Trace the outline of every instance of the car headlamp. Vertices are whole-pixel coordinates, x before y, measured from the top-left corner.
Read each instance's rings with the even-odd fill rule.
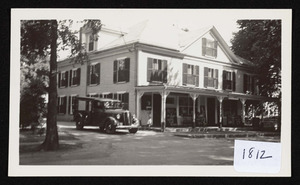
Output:
[[[117,114],[116,117],[118,119],[120,119],[120,114]]]

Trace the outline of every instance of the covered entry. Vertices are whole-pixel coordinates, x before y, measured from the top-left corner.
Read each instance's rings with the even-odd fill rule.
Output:
[[[149,119],[151,119],[154,127],[179,127],[212,126],[243,126],[245,123],[246,110],[245,109],[246,101],[249,100],[263,101],[266,97],[233,93],[214,91],[205,89],[185,88],[178,88],[162,85],[164,86],[152,86],[136,87],[137,99],[137,115],[140,120],[142,125],[145,125]]]

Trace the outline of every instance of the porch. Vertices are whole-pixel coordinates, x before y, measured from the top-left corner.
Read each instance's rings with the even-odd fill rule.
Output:
[[[137,101],[137,116],[140,121],[141,119],[141,125],[144,126],[148,124],[150,119],[152,123],[151,127],[156,127],[164,129],[167,127],[207,127],[211,126],[216,127],[241,127],[245,126],[246,120],[246,101],[255,101],[259,106],[265,99],[260,96],[240,94],[236,93],[212,90],[195,88],[176,87],[161,85],[159,86],[152,86],[136,87]]]

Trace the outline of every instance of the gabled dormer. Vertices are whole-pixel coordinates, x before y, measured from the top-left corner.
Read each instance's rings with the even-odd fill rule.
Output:
[[[104,25],[100,28],[102,29],[96,34],[93,34],[92,29],[87,27],[82,27],[81,30],[81,41],[85,48],[88,52],[95,51],[105,47],[108,44],[118,39],[124,35],[125,34],[127,34],[126,30],[122,30],[115,28],[114,28],[110,26]]]

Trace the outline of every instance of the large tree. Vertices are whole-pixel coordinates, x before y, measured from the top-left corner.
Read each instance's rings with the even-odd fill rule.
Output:
[[[235,54],[252,62],[256,65],[256,70],[259,78],[260,86],[260,93],[265,96],[272,97],[281,97],[281,20],[237,20],[239,31],[235,33],[233,39],[231,40],[232,46],[231,48]]]
[[[56,118],[57,112],[57,83],[56,85],[57,77],[57,58],[58,48],[64,49],[69,48],[71,52],[69,56],[74,58],[73,62],[83,63],[88,60],[87,54],[82,46],[79,37],[75,34],[79,32],[71,31],[72,20],[63,20],[58,22],[57,20],[23,20],[21,23],[21,61],[27,61],[29,64],[33,62],[39,62],[50,56],[49,85],[47,89],[49,99],[47,109],[48,107],[47,120],[47,129],[45,141],[43,143],[40,148],[46,150],[55,150],[59,148],[59,142],[57,128],[57,122]],[[83,23],[85,27],[90,27],[94,33],[98,32],[101,28],[101,20],[84,20]]]

